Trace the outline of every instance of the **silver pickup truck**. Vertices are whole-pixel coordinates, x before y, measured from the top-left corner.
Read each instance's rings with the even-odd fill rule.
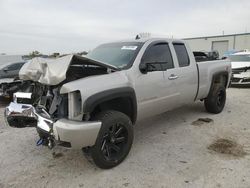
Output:
[[[199,100],[204,100],[206,110],[211,113],[219,113],[223,110],[226,100],[226,92],[231,76],[231,64],[227,61],[220,61],[196,62],[193,54],[186,42],[182,40],[159,38],[151,38],[103,44],[93,50],[85,57],[74,55],[65,56],[52,61],[48,59],[36,58],[24,65],[20,71],[19,77],[29,83],[18,92],[14,94],[14,101],[5,109],[5,116],[10,126],[23,126],[19,118],[32,119],[36,120],[35,126],[41,139],[36,143],[46,145],[51,148],[57,145],[75,149],[88,148],[96,165],[102,168],[111,168],[122,162],[129,152],[133,141],[133,126],[138,120],[150,117]]]

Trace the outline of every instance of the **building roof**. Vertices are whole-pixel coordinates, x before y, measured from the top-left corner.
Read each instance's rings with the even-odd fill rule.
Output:
[[[250,33],[238,33],[240,34],[235,34],[221,35],[209,36],[199,37],[187,38],[182,39],[184,40],[188,40],[197,39],[212,38],[224,37],[239,36],[246,35],[250,35]]]

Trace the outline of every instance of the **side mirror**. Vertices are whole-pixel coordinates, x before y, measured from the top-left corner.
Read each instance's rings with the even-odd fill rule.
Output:
[[[141,63],[140,62],[139,69],[141,72],[141,73],[146,74],[147,74],[148,70],[148,64],[146,63]]]
[[[163,71],[163,69],[162,65],[168,63],[166,62],[156,62],[150,63],[152,62],[147,62],[145,63],[140,63],[139,68],[139,69],[141,72],[141,73],[145,74],[149,72],[159,71]]]

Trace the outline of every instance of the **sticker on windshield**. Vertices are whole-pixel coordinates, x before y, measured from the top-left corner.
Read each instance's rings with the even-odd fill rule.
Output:
[[[121,50],[136,50],[137,48],[137,46],[122,46]]]

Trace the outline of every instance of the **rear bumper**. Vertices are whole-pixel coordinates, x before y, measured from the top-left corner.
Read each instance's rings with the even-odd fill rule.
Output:
[[[37,130],[41,138],[50,141],[52,140],[55,143],[64,146],[63,142],[64,143],[70,143],[66,146],[74,149],[81,149],[81,148],[94,145],[100,129],[101,127],[101,122],[99,121],[94,122],[90,121],[76,121],[65,119],[61,119],[54,121],[45,110],[41,109],[37,110],[31,105],[22,104],[11,102],[9,106],[5,110],[5,118],[8,124],[13,127],[11,124],[10,120],[14,118],[20,118],[35,119],[37,122],[36,127],[37,125]]]

